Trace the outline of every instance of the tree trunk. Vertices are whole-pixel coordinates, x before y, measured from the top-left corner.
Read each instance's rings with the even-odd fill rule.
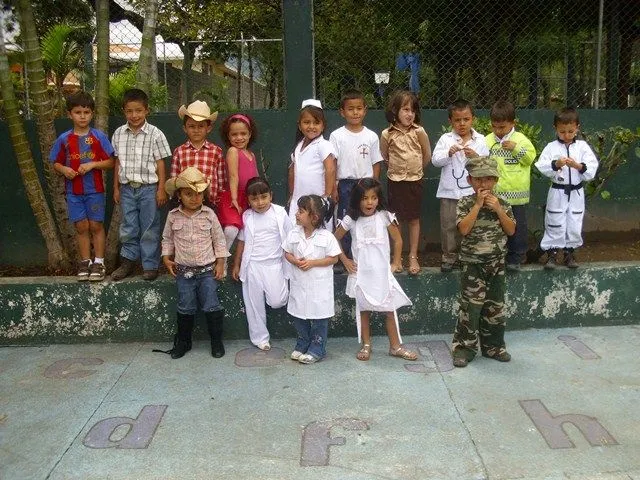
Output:
[[[77,258],[77,246],[74,228],[69,222],[64,189],[64,179],[53,171],[52,165],[48,160],[48,156],[56,138],[56,133],[53,123],[53,114],[44,71],[39,43],[34,21],[32,7],[29,0],[19,0],[15,2],[19,13],[20,26],[25,48],[24,53],[25,62],[29,80],[29,88],[35,115],[41,156],[48,185],[57,226],[60,231],[62,244],[70,258]]]
[[[20,114],[18,102],[15,96],[5,45],[3,29],[0,25],[0,89],[4,106],[6,122],[9,130],[12,143],[27,196],[38,226],[47,246],[49,266],[55,269],[70,268],[69,259],[60,240],[53,217],[47,203],[38,175],[35,163],[24,128],[23,120]]]
[[[137,77],[137,87],[151,95],[151,84],[154,77],[153,70],[157,70],[156,66],[152,64],[155,57],[155,33],[157,21],[158,0],[146,0],[144,24],[140,50]]]

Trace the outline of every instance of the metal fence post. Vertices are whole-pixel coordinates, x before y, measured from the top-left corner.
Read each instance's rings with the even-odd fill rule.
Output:
[[[296,108],[304,98],[315,97],[315,69],[314,64],[315,60],[313,34],[313,0],[282,0],[283,14],[284,60],[284,78],[286,101],[286,108]]]

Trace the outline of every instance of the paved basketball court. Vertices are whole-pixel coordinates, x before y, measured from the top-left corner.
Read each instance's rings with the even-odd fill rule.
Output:
[[[387,356],[386,338],[375,338],[370,362],[356,361],[357,342],[351,338],[329,339],[329,358],[315,365],[303,366],[288,359],[294,340],[276,340],[270,353],[259,352],[245,341],[226,342],[227,356],[216,361],[201,341],[180,361],[150,350],[167,344],[90,344],[0,348],[0,479],[363,479],[523,479],[640,480],[640,371],[637,360],[640,326],[625,326],[508,332],[507,342],[514,359],[508,365],[480,357],[464,369],[454,369],[448,354],[449,335],[404,338],[418,348],[422,356],[415,364]]]

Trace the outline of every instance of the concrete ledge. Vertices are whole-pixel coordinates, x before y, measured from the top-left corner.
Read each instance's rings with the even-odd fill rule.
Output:
[[[108,281],[98,284],[80,283],[69,277],[0,278],[0,344],[21,345],[49,343],[148,341],[169,341],[174,331],[176,292],[174,280],[166,275],[153,282],[144,282],[138,277],[115,283]],[[638,324],[640,317],[640,263],[617,263],[588,264],[574,271],[562,268],[549,273],[538,267],[526,267],[518,274],[508,276],[507,315],[509,330],[629,324]],[[444,275],[434,268],[425,268],[417,278],[398,274],[397,279],[415,304],[399,311],[402,334],[407,335],[420,335],[452,332],[455,323],[459,285],[459,271]],[[240,284],[227,280],[220,287],[219,295],[227,313],[225,337],[229,339],[248,338]],[[354,302],[343,294],[347,277],[339,274],[336,278],[336,316],[330,327],[330,336],[355,336]],[[295,337],[295,331],[284,309],[269,311],[269,328],[273,338]],[[382,320],[375,319],[373,334],[383,334]],[[203,337],[203,325],[199,320],[196,336]]]

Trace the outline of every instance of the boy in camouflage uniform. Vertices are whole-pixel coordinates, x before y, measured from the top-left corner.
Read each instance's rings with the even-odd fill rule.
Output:
[[[517,226],[510,204],[493,194],[493,190],[499,178],[496,160],[489,157],[470,158],[465,166],[469,174],[467,179],[475,193],[460,199],[457,205],[457,226],[462,238],[459,258],[463,265],[461,280],[461,290],[459,316],[454,333],[452,346],[453,364],[457,367],[464,367],[476,356],[479,340],[482,355],[503,362],[508,362],[511,358],[505,347],[504,338],[505,322],[503,315],[505,288],[505,256],[507,236],[513,235]]]

